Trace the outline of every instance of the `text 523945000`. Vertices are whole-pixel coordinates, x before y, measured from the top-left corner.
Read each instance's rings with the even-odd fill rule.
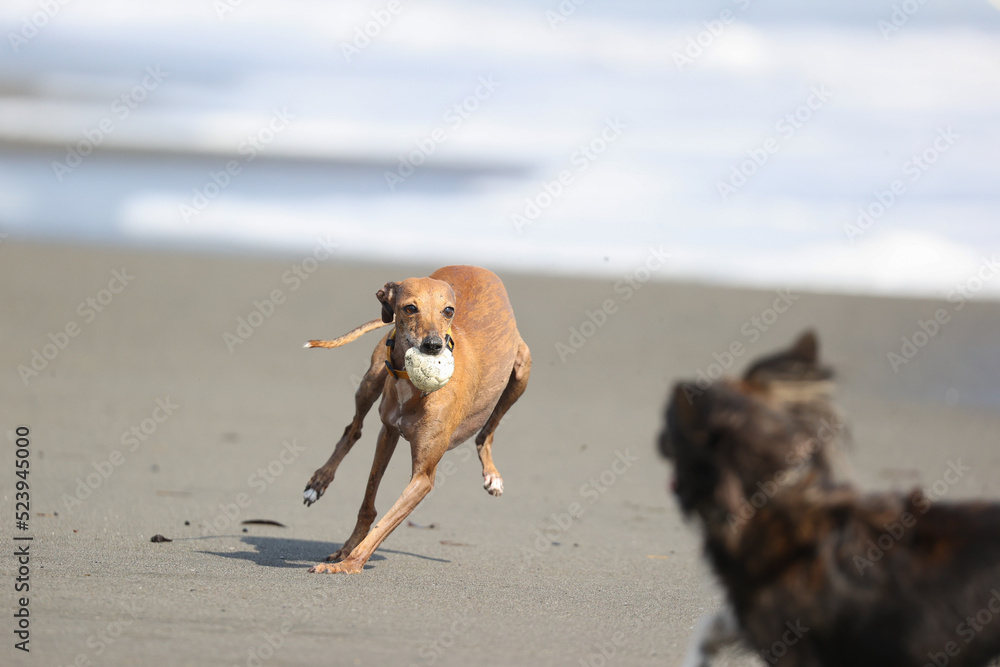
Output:
[[[14,617],[15,626],[14,631],[16,649],[29,652],[30,630],[29,594],[30,588],[30,542],[33,538],[25,534],[29,528],[30,506],[30,487],[28,479],[30,468],[30,429],[26,426],[20,426],[16,429],[15,452],[15,527],[18,532],[14,537],[15,548],[13,555],[16,561],[14,572],[14,590],[17,595]]]

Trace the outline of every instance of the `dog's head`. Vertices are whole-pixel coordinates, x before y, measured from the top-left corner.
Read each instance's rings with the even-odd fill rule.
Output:
[[[748,501],[755,506],[790,486],[806,481],[833,482],[837,445],[847,434],[831,398],[832,372],[818,363],[818,341],[814,333],[806,332],[790,349],[754,362],[741,379],[725,379],[709,384],[683,382],[676,385],[666,411],[666,423],[659,440],[660,451],[675,464],[674,490],[685,514],[698,513],[707,523],[740,513]]]
[[[423,354],[437,355],[445,348],[445,337],[450,328],[455,315],[456,299],[454,291],[448,283],[430,278],[410,278],[398,283],[391,281],[375,293],[382,307],[382,320],[387,323],[395,322],[397,346],[401,343],[404,350],[416,346]]]

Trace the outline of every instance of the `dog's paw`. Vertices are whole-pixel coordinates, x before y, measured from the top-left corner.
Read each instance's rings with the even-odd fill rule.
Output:
[[[351,550],[345,545],[344,547],[326,557],[325,562],[339,562],[347,559],[350,554]]]
[[[497,497],[501,496],[503,492],[503,481],[499,474],[493,475],[494,474],[489,474],[484,477],[484,487],[490,495]]]
[[[339,563],[320,563],[309,569],[309,573],[334,574],[342,573],[347,574],[357,574],[362,572],[363,568],[363,564],[359,564],[349,561],[344,561]]]
[[[327,472],[325,467],[317,470],[307,484],[303,493],[304,503],[308,507],[322,497],[326,489],[333,480],[333,475]]]
[[[320,492],[310,486],[307,486],[303,493],[304,503],[307,506],[309,506],[318,500],[322,492]]]

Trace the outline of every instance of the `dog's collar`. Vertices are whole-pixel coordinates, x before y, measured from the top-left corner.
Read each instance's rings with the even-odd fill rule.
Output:
[[[394,337],[396,332],[395,326],[386,339],[386,355],[385,364],[390,374],[397,379],[410,379],[406,370],[398,370],[393,367],[391,356],[394,346],[395,341]],[[453,350],[455,345],[454,341],[451,335],[451,327],[445,334],[445,341],[449,350]]]

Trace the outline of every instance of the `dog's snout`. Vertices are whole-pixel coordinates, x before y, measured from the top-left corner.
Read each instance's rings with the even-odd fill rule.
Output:
[[[426,354],[431,354],[435,355],[440,353],[444,347],[444,343],[441,337],[436,334],[432,334],[432,335],[425,337],[420,346],[420,351]]]

